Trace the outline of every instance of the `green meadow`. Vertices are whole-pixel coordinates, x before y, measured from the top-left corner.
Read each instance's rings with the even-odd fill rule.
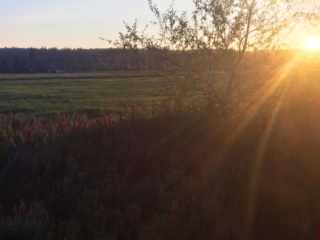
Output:
[[[85,78],[72,78],[67,79],[58,77],[50,79],[40,79],[42,78],[28,79],[21,78],[0,80],[0,113],[4,114],[10,112],[24,115],[29,114],[44,117],[52,117],[58,114],[86,114],[90,116],[98,115],[102,111],[106,113],[119,113],[123,111],[125,103],[129,106],[134,105],[155,107],[166,95],[165,89],[161,80],[157,78],[145,77],[131,77]]]

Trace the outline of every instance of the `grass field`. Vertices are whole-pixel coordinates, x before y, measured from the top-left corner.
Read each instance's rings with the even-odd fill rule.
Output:
[[[67,113],[70,114],[87,114],[91,116],[97,115],[102,111],[109,113],[118,113],[123,111],[123,104],[143,106],[148,105],[152,107],[156,106],[162,98],[166,95],[160,79],[145,77],[108,77],[99,79],[90,77],[82,79],[83,75],[79,79],[69,78],[70,79],[61,78],[61,75],[51,76],[53,79],[37,77],[33,80],[21,75],[22,76],[11,76],[12,79],[0,80],[0,113],[7,113],[12,112],[27,115],[31,113],[37,116],[53,117],[57,114]]]
[[[108,72],[87,72],[81,73],[83,72],[75,73],[65,73],[57,74],[47,73],[25,74],[0,74],[0,80],[33,80],[40,79],[38,80],[49,79],[88,79],[115,78],[119,78],[124,77],[122,78],[141,77],[145,77],[153,75],[153,73],[149,71],[110,71]]]

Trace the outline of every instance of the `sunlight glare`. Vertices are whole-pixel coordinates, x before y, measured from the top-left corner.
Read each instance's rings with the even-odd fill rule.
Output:
[[[309,38],[308,39],[305,43],[304,48],[308,50],[313,51],[318,50],[320,47],[320,41],[318,37],[314,36],[313,36]]]

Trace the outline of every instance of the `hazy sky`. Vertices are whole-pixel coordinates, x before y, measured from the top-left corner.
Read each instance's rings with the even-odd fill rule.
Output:
[[[76,48],[80,47],[85,48],[102,48],[107,46],[106,42],[99,40],[99,37],[104,37],[110,39],[116,39],[119,31],[124,31],[123,20],[131,24],[137,18],[141,29],[151,20],[153,16],[149,9],[148,0],[0,0],[0,47],[41,47],[41,46],[62,48],[67,47]],[[176,5],[178,9],[191,9],[192,4],[192,0],[176,0]],[[160,9],[165,9],[170,6],[171,0],[155,0]]]
[[[119,31],[124,31],[123,20],[132,24],[137,17],[141,29],[151,20],[154,20],[153,15],[150,11],[147,0],[0,0],[0,47],[43,47],[41,46],[62,48],[65,47],[76,48],[80,47],[85,48],[101,48],[108,47],[107,43],[98,38],[103,37],[110,39],[116,39]],[[176,0],[175,6],[178,9],[191,11],[193,5],[192,0]],[[171,0],[154,0],[158,5],[160,9],[164,10],[170,6]]]

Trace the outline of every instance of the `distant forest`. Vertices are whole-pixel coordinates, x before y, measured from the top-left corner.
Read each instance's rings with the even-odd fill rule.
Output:
[[[0,48],[0,74],[7,73],[62,73],[85,72],[127,71],[152,70],[171,71],[179,71],[179,67],[173,61],[169,61],[166,57],[168,53],[171,57],[175,54],[176,59],[182,64],[194,64],[194,56],[192,51],[180,52],[168,52],[162,55],[153,55],[152,51],[142,50],[106,49],[73,49],[67,48],[63,49],[51,48],[50,49],[44,48],[37,49],[31,48]],[[245,60],[240,67],[245,70],[252,70],[256,68],[275,69],[286,64],[297,55],[300,51],[288,51],[255,52],[248,52],[245,56]],[[198,64],[209,67],[210,63],[215,70],[224,70],[233,64],[233,52],[230,50],[225,56],[222,63],[209,58],[205,51],[199,54],[195,54]],[[306,64],[309,66],[318,67],[320,63],[319,56],[313,56],[318,54],[316,53],[306,52],[301,59],[299,65]]]
[[[43,48],[39,49],[29,48],[0,48],[0,73],[52,73],[75,72],[92,72],[130,70],[141,70],[145,66],[136,66],[133,64],[128,64],[128,59],[121,60],[121,50],[115,49],[71,49],[67,48],[65,49],[49,48],[51,49]]]

